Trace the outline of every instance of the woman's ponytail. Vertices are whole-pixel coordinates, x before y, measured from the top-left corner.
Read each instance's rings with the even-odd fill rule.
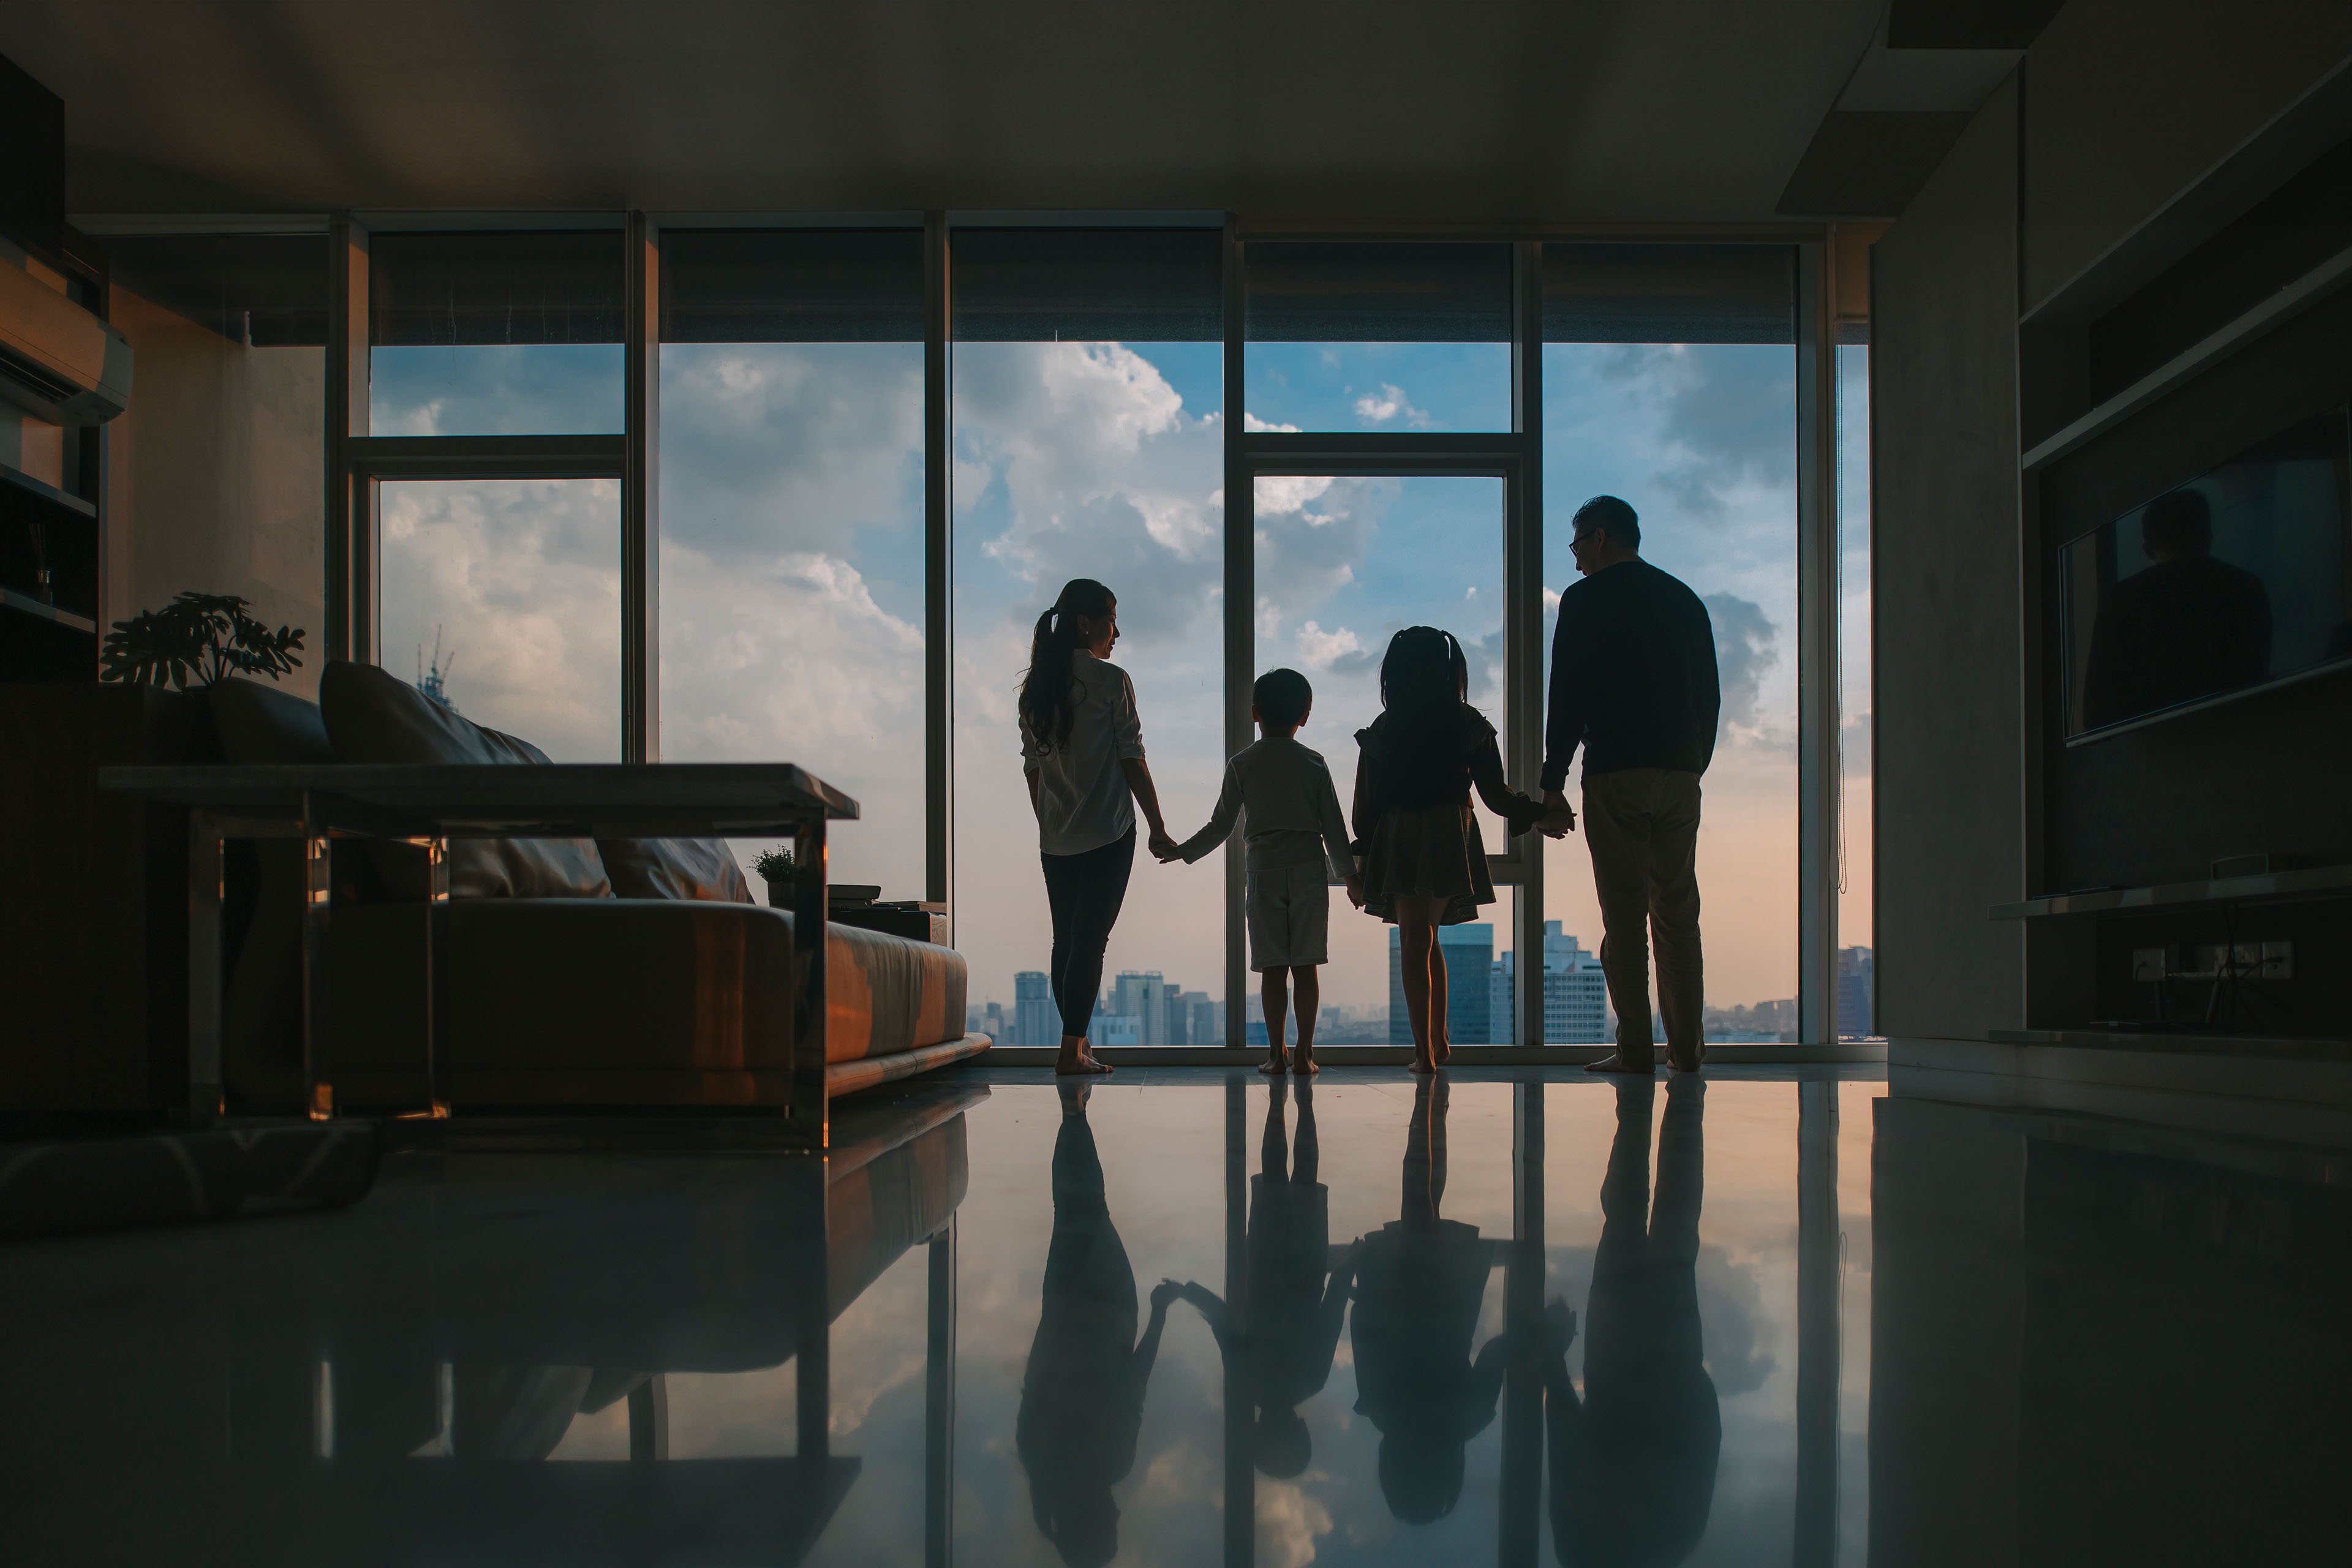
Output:
[[[1066,584],[1054,605],[1037,617],[1033,635],[1032,658],[1018,696],[1018,708],[1033,736],[1048,749],[1066,742],[1075,719],[1076,697],[1073,690],[1073,661],[1081,642],[1075,622],[1081,616],[1098,621],[1109,615],[1115,597],[1105,584],[1091,579],[1074,579]]]

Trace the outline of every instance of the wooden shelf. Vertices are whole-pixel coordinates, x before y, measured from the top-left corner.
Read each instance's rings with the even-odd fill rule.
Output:
[[[0,588],[0,605],[10,610],[39,617],[88,635],[96,636],[97,626],[92,619],[64,610],[13,590]]]
[[[2321,867],[2144,887],[2108,889],[2041,897],[1991,906],[1990,918],[1996,921],[2025,920],[2352,889],[2352,865]]]
[[[97,509],[94,503],[63,490],[5,464],[0,464],[0,483],[74,512],[87,519],[96,520]]]

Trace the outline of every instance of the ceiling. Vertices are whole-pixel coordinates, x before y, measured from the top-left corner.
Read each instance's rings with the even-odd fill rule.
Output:
[[[1738,223],[1770,219],[1785,185],[1876,34],[1887,0],[1760,5],[1752,0],[1198,0],[1184,5],[1002,0],[998,4],[543,0],[13,0],[0,10],[0,50],[65,99],[68,206],[73,214],[253,213],[350,208],[642,208],[653,211],[1210,209],[1275,222]]]

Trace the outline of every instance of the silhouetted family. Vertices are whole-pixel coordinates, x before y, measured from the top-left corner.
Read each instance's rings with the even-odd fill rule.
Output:
[[[1380,1432],[1378,1482],[1391,1512],[1409,1524],[1446,1517],[1461,1500],[1469,1443],[1494,1421],[1507,1370],[1515,1360],[1537,1366],[1544,1402],[1550,1518],[1560,1562],[1661,1568],[1683,1561],[1706,1531],[1722,1436],[1717,1395],[1704,1363],[1695,1273],[1704,1181],[1704,1082],[1684,1074],[1668,1083],[1652,1196],[1653,1079],[1627,1078],[1616,1084],[1616,1126],[1601,1196],[1604,1219],[1586,1307],[1581,1391],[1569,1371],[1577,1316],[1556,1298],[1536,1329],[1507,1329],[1472,1351],[1496,1247],[1470,1225],[1444,1217],[1448,1086],[1443,1076],[1419,1081],[1402,1163],[1400,1217],[1334,1254],[1310,1088],[1298,1084],[1297,1141],[1286,1140],[1285,1085],[1272,1086],[1259,1173],[1251,1180],[1244,1296],[1231,1304],[1198,1283],[1161,1282],[1139,1341],[1134,1273],[1110,1218],[1082,1083],[1066,1084],[1053,1170],[1054,1217],[1040,1321],[1022,1392],[1015,1436],[1039,1528],[1073,1568],[1097,1568],[1119,1550],[1114,1487],[1133,1468],[1147,1384],[1173,1300],[1199,1310],[1229,1368],[1228,1396],[1248,1401],[1250,1458],[1260,1474],[1287,1480],[1307,1471],[1314,1442],[1303,1407],[1326,1387],[1344,1326],[1349,1331],[1358,1412]]]
[[[1581,579],[1561,594],[1554,639],[1540,801],[1508,786],[1494,725],[1469,702],[1469,661],[1454,634],[1422,625],[1395,631],[1380,665],[1381,713],[1360,731],[1352,814],[1343,820],[1327,761],[1295,739],[1313,710],[1313,688],[1298,670],[1271,669],[1255,681],[1252,712],[1260,738],[1231,757],[1209,824],[1181,844],[1168,832],[1145,753],[1132,681],[1109,658],[1120,636],[1116,595],[1096,579],[1072,579],[1038,619],[1017,705],[1025,777],[1035,815],[1053,931],[1050,984],[1062,1023],[1057,1073],[1091,1076],[1113,1070],[1091,1050],[1088,1035],[1107,949],[1132,869],[1139,808],[1156,859],[1193,863],[1241,828],[1250,967],[1259,973],[1270,1053],[1261,1071],[1313,1074],[1319,967],[1328,959],[1328,888],[1336,879],[1360,909],[1396,927],[1414,1072],[1434,1073],[1449,1061],[1448,974],[1435,928],[1469,921],[1496,899],[1472,794],[1505,822],[1507,834],[1565,837],[1578,820],[1563,794],[1570,765],[1581,746],[1585,828],[1604,926],[1601,957],[1618,1024],[1614,1052],[1590,1070],[1648,1075],[1655,1069],[1648,967],[1653,933],[1658,952],[1659,1005],[1671,1067],[1696,1072],[1703,1062],[1703,978],[1696,860],[1701,784],[1716,742],[1720,700],[1713,631],[1705,605],[1685,584],[1641,559],[1639,518],[1623,500],[1601,495],[1575,513],[1571,550]],[[1296,1064],[1288,1052],[1286,1016],[1296,1011]]]

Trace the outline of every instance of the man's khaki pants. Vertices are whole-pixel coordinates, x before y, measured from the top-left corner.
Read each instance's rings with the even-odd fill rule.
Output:
[[[1685,1068],[1697,1066],[1704,1057],[1703,968],[1695,857],[1701,810],[1700,777],[1695,773],[1634,767],[1583,777],[1583,821],[1604,928],[1601,956],[1611,1002],[1617,1015],[1617,1057],[1630,1068],[1645,1068],[1654,1065],[1649,978],[1649,941],[1654,933],[1659,977],[1659,1013],[1665,1028],[1670,1060]]]

